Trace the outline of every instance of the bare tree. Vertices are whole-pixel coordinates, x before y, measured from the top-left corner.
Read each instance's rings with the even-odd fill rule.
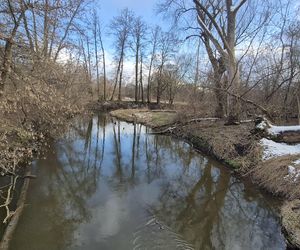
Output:
[[[102,56],[103,72],[103,100],[106,101],[106,87],[107,83],[106,68],[105,51],[102,38],[101,26],[99,22],[98,27],[98,36],[101,48]]]
[[[126,51],[129,45],[129,41],[130,35],[133,19],[133,14],[128,8],[122,10],[119,16],[115,17],[112,21],[110,25],[111,33],[114,37],[115,41],[115,49],[117,64],[117,69],[115,78],[115,82],[113,92],[111,98],[111,100],[113,100],[117,84],[119,83],[119,87],[118,98],[119,102],[121,99],[121,94],[122,80],[124,60],[125,59]]]
[[[244,0],[237,1],[229,0],[198,0],[188,1],[166,0],[160,6],[161,12],[167,12],[174,8],[173,12],[177,23],[181,16],[189,14],[189,18],[184,18],[185,30],[193,31],[193,34],[187,37],[200,37],[203,41],[210,61],[213,67],[215,87],[218,103],[217,112],[218,116],[223,116],[224,112],[224,99],[221,91],[227,93],[228,97],[228,106],[229,110],[228,119],[228,123],[239,123],[241,109],[240,100],[241,102],[240,94],[241,84],[239,63],[241,59],[236,56],[236,49],[239,44],[244,44],[247,48],[247,43],[251,43],[256,35],[262,28],[268,19],[268,10],[264,5],[260,7],[260,11],[254,6],[255,2]],[[221,82],[220,80],[225,72],[226,76]]]
[[[139,79],[139,85],[141,97],[142,103],[144,103],[145,102],[144,95],[143,77],[143,53],[141,53],[140,56],[140,70],[139,74],[140,72]]]
[[[133,39],[133,44],[132,48],[134,52],[135,56],[135,100],[137,103],[140,98],[139,93],[140,92],[144,90],[139,91],[139,84],[141,77],[141,75],[139,78],[139,71],[140,73],[139,66],[139,62],[141,58],[142,54],[142,50],[145,45],[145,41],[147,33],[147,27],[145,23],[140,16],[133,19],[132,35]]]
[[[151,101],[151,83],[152,69],[156,54],[158,42],[159,34],[160,36],[161,28],[158,26],[156,26],[156,27],[152,29],[152,34],[150,43],[152,47],[151,52],[150,59],[148,76],[147,85],[147,102],[150,103]]]
[[[187,55],[183,54],[185,55],[180,55],[175,58],[174,63],[165,68],[163,73],[164,85],[165,85],[167,90],[167,94],[166,98],[168,99],[169,104],[173,105],[175,97],[180,90],[181,87],[185,85],[186,81],[186,77],[191,67],[191,62],[192,62],[191,58]]]
[[[230,95],[229,114],[228,119],[229,123],[239,122],[240,116],[240,101],[238,97],[240,93],[240,78],[238,64],[235,51],[236,43],[236,24],[237,14],[240,9],[248,0],[241,0],[234,6],[232,0],[226,0],[224,6],[215,5],[222,10],[224,7],[226,14],[226,23],[217,23],[215,13],[215,7],[214,5],[211,11],[203,3],[198,0],[193,0],[195,7],[197,11],[197,20],[203,32],[209,41],[211,41],[220,55],[224,60],[228,76],[229,89],[236,97]],[[215,32],[214,34],[206,23],[207,17],[214,28]]]
[[[0,97],[3,93],[6,81],[10,71],[12,60],[13,47],[14,43],[14,39],[17,33],[17,31],[19,27],[27,9],[27,5],[22,1],[21,0],[17,1],[6,0],[7,7],[8,11],[8,14],[13,23],[12,28],[10,31],[9,35],[7,36],[1,34],[0,38],[5,40],[5,44],[3,60],[0,77]]]
[[[157,79],[156,96],[156,100],[157,104],[160,104],[163,91],[166,86],[164,85],[162,80],[163,78],[163,72],[164,68],[169,61],[173,58],[175,53],[178,49],[179,41],[178,37],[173,33],[171,32],[162,32],[161,31],[159,39],[158,37],[157,51],[158,57],[157,64],[158,62],[157,69]]]
[[[99,26],[98,28],[99,21],[98,16],[95,9],[94,8],[93,17],[93,34],[94,42],[95,58],[96,74],[97,90],[97,94],[98,102],[100,99],[100,82],[99,67],[98,50],[98,34]]]

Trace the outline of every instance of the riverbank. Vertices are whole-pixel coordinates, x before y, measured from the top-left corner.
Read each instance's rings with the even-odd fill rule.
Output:
[[[84,111],[84,106],[71,106],[67,104],[59,103],[60,102],[39,106],[38,108],[31,105],[25,108],[21,111],[17,109],[13,109],[11,104],[8,99],[3,98],[0,103],[4,106],[0,113],[0,181],[1,189],[0,205],[3,210],[1,214],[1,225],[0,229],[2,240],[1,238],[0,249],[8,249],[11,238],[17,225],[25,204],[26,195],[30,179],[36,178],[30,172],[30,167],[33,160],[41,156],[45,149],[49,149],[49,142],[58,138],[68,127],[73,118]],[[36,113],[31,113],[33,109]]]
[[[52,143],[44,159],[38,159],[34,164],[34,173],[39,177],[31,183],[26,202],[27,206],[21,218],[11,243],[11,249],[114,249],[131,250],[135,248],[152,249],[158,248],[165,249],[190,249],[223,249],[225,244],[228,249],[236,248],[248,250],[257,249],[285,249],[286,245],[276,214],[280,202],[261,191],[247,180],[241,180],[228,169],[210,157],[195,150],[188,144],[171,136],[152,134],[150,129],[144,125],[124,122],[113,118],[106,113],[100,112],[89,117],[78,116],[72,121],[72,125],[58,141]]]
[[[240,175],[249,177],[253,182],[274,195],[283,201],[283,205],[280,211],[280,214],[283,230],[290,245],[296,249],[300,247],[300,206],[296,206],[299,200],[299,179],[289,178],[288,166],[300,158],[300,155],[289,156],[285,155],[271,157],[266,160],[264,159],[265,149],[261,142],[263,135],[253,121],[245,121],[239,125],[225,126],[225,121],[212,118],[192,118],[188,119],[175,111],[169,112],[161,110],[153,111],[146,109],[121,109],[109,112],[112,116],[129,122],[141,123],[153,128],[154,133],[158,133],[169,134],[184,140],[191,144],[194,148],[203,152],[215,158],[230,167]]]

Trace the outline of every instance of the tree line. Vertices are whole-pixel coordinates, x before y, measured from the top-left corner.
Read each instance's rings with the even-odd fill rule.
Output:
[[[159,26],[150,24],[127,8],[120,11],[117,16],[112,17],[107,28],[102,23],[101,12],[92,1],[82,0],[43,0],[39,1],[23,0],[5,0],[0,3],[0,53],[1,73],[0,86],[1,96],[6,91],[27,86],[29,81],[32,87],[33,80],[52,88],[62,96],[68,96],[76,99],[76,95],[93,96],[99,101],[120,100],[130,96],[135,102],[167,102],[172,104],[176,101],[218,117],[226,117],[229,123],[237,123],[247,116],[262,113],[270,117],[277,117],[287,119],[299,116],[299,64],[299,43],[300,35],[297,5],[291,0],[277,1],[240,0],[162,0],[157,3],[158,14],[168,18],[172,28],[166,30]],[[134,74],[128,78],[124,68],[128,60],[134,64]],[[113,53],[113,64],[108,63],[107,52]],[[104,36],[110,36],[112,44],[105,44]]]

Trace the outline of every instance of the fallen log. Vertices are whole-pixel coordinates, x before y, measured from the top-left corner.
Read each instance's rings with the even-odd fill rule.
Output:
[[[183,127],[188,125],[192,123],[196,123],[204,121],[216,121],[220,120],[220,118],[216,118],[212,117],[213,118],[194,118],[184,122],[180,122],[178,121],[168,124],[165,125],[161,127],[154,127],[157,131],[150,132],[149,134],[159,134],[170,133],[175,129],[179,127]],[[165,129],[159,130],[157,129],[161,128],[163,127]]]
[[[279,126],[273,125],[270,121],[263,117],[259,117],[255,119],[256,130],[261,133],[262,133],[263,137],[266,137],[271,139],[277,142],[283,142],[292,144],[293,143],[300,143],[300,125],[292,126]]]

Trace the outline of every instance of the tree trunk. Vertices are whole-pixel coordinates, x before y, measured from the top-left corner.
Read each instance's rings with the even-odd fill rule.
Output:
[[[0,77],[0,97],[1,97],[4,91],[6,81],[9,74],[11,68],[12,58],[12,54],[13,40],[15,37],[21,21],[25,13],[26,9],[22,9],[22,11],[17,20],[13,19],[15,20],[13,29],[11,33],[9,38],[6,39],[6,42],[4,50],[3,64],[2,65]],[[14,14],[12,13],[11,13],[12,15]]]
[[[121,101],[122,97],[121,99],[121,92],[122,82],[123,68],[123,55],[122,57],[121,68],[120,72],[119,83],[119,88],[118,97],[118,101]]]
[[[215,87],[216,85],[215,93],[217,101],[217,105],[215,111],[215,116],[219,118],[221,118],[225,117],[226,98],[226,95],[223,90],[222,92],[223,87],[221,82],[222,80],[221,78],[217,78],[219,79],[215,81]]]
[[[137,103],[139,99],[138,90],[138,72],[139,56],[139,47],[137,44],[136,48],[135,61],[135,102]]]
[[[2,92],[3,94],[5,84],[10,71],[12,59],[12,49],[13,43],[11,39],[7,39],[5,46],[4,54],[3,63],[0,82],[0,96]]]
[[[95,52],[96,68],[96,73],[97,89],[97,100],[100,101],[100,84],[99,67],[98,52],[97,35],[97,17],[95,14],[94,19],[94,29],[93,33],[94,37],[94,46]]]
[[[229,101],[229,105],[228,124],[232,124],[239,123],[240,119],[241,106],[240,101],[239,95],[240,93],[240,79],[238,66],[236,61],[235,58],[231,58],[228,63],[227,67],[228,77],[229,90],[233,95],[228,95]]]
[[[162,80],[158,79],[157,84],[157,96],[156,100],[157,98],[156,103],[159,104],[160,104],[161,96],[160,89],[161,85],[161,81]]]
[[[49,1],[47,0],[45,0],[44,14],[44,18],[43,20],[44,24],[43,31],[44,31],[43,36],[43,53],[44,59],[46,59],[48,54],[48,40],[49,24],[48,14],[49,6]]]
[[[101,30],[99,30],[99,37],[102,54],[103,64],[103,78],[104,76],[103,83],[103,100],[106,101],[106,65],[105,56],[105,52],[104,48],[101,34]]]
[[[235,53],[236,33],[236,12],[231,10],[232,2],[231,0],[226,0],[227,8],[227,37],[226,37],[228,45],[227,46],[227,57],[225,62],[227,70],[228,76],[229,91],[234,95],[229,95],[229,107],[228,124],[234,124],[239,123],[240,119],[241,106],[240,101],[240,77],[238,63],[236,59]]]
[[[297,98],[298,115],[298,123],[300,126],[300,102],[298,94],[296,98]]]
[[[142,103],[144,103],[144,93],[143,78],[143,72],[142,65],[143,67],[142,52],[140,55],[140,81],[141,95]]]

